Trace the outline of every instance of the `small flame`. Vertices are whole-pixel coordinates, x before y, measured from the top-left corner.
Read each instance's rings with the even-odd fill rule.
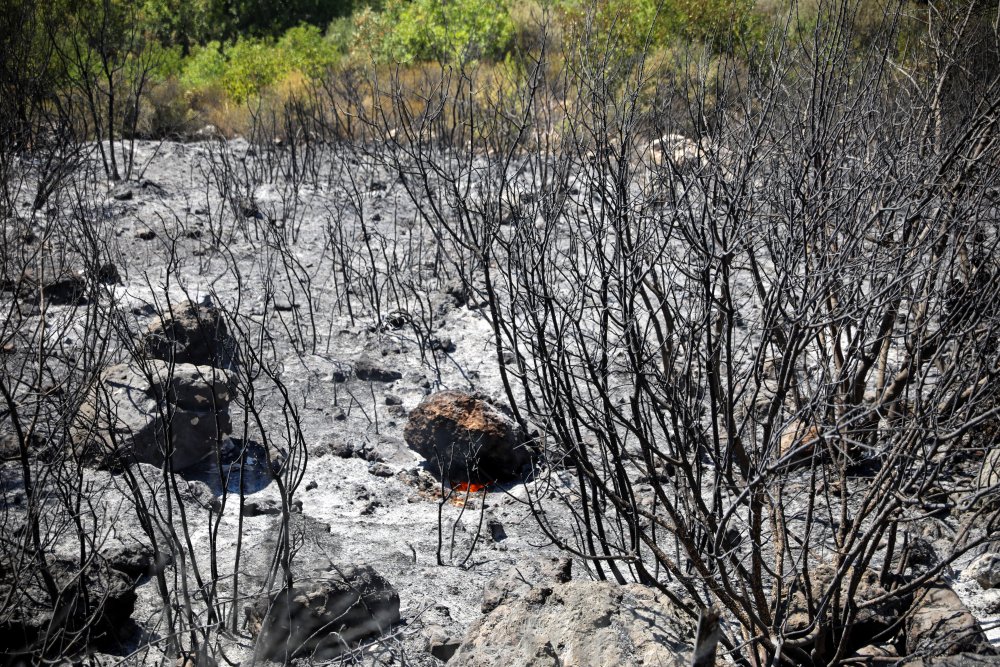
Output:
[[[463,482],[452,483],[452,489],[457,492],[464,493],[477,493],[481,491],[484,491],[488,488],[489,484],[485,483],[478,483],[465,481]]]

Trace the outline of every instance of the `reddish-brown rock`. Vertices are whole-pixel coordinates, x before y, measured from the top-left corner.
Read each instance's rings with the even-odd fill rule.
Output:
[[[530,460],[530,452],[523,442],[522,431],[507,409],[479,396],[457,391],[445,391],[430,396],[411,412],[404,431],[404,437],[409,447],[429,460],[433,472],[450,481],[475,481],[485,482],[513,479]]]

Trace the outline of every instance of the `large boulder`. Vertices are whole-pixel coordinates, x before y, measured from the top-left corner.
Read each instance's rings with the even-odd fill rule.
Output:
[[[987,640],[977,621],[952,588],[942,581],[938,580],[929,583],[916,592],[906,628],[906,649],[908,654],[943,656],[965,652],[978,653],[987,646]]]
[[[255,659],[259,661],[266,659],[286,663],[298,657],[311,657],[322,660],[331,659],[356,646],[360,640],[383,633],[400,620],[398,592],[368,564],[339,564],[334,561],[341,547],[330,531],[329,525],[302,514],[291,514],[287,526],[288,538],[295,551],[290,564],[292,587],[284,586],[279,571],[277,584],[267,584],[274,581],[272,568],[284,531],[282,518],[276,518],[263,541],[248,557],[247,564],[251,582],[255,587],[261,584],[270,591],[261,595],[246,608],[248,625],[256,637]]]
[[[541,599],[529,597],[507,600],[471,626],[461,646],[448,663],[450,667],[546,667],[560,665],[576,667],[630,666],[657,667],[678,667],[689,664],[695,630],[694,621],[652,588],[636,584],[620,586],[609,582],[573,581],[553,585],[548,595]]]
[[[0,618],[0,651],[4,656],[3,664],[36,664],[42,656],[60,658],[90,646],[113,644],[119,639],[133,613],[137,597],[133,579],[111,567],[100,557],[91,557],[82,569],[78,561],[65,558],[46,558],[46,568],[60,594],[53,600],[49,593],[38,564],[30,559],[22,563],[0,563],[0,595],[5,601],[5,613]]]
[[[150,325],[142,341],[145,354],[152,359],[200,365],[225,366],[231,360],[235,344],[227,329],[225,322],[216,308],[208,305],[201,305],[188,301],[173,306]]]
[[[169,455],[172,470],[178,471],[190,467],[215,452],[222,438],[233,430],[228,410],[232,392],[231,382],[225,371],[210,366],[174,365],[156,360],[140,365],[135,363],[112,366],[106,370],[79,410],[74,424],[73,437],[76,450],[86,463],[99,467],[117,467],[135,462],[161,466]]]
[[[287,663],[298,656],[320,660],[331,659],[354,647],[364,638],[384,633],[400,620],[398,592],[368,564],[342,568],[333,568],[301,580],[257,600],[248,613],[250,628],[257,636],[256,657]]]
[[[1000,588],[1000,553],[986,553],[975,559],[963,573],[967,579],[974,579],[984,589]]]
[[[857,606],[856,613],[850,620],[850,640],[847,650],[852,651],[864,648],[893,628],[904,610],[902,602],[888,593],[881,584],[878,573],[870,568],[859,572],[851,568],[838,577],[838,569],[830,563],[819,563],[810,569],[810,587],[811,598],[807,596],[806,589],[798,580],[788,595],[788,610],[784,625],[784,634],[802,645],[808,642],[819,655],[824,655],[835,649],[836,643],[832,634],[833,603],[835,582],[840,594],[838,599],[853,599]]]
[[[512,417],[509,410],[481,396],[457,391],[443,391],[428,397],[410,413],[403,434],[408,446],[426,458],[437,475],[450,481],[465,481],[486,482],[514,479],[530,460],[530,452],[524,443],[522,430]]]
[[[505,602],[517,598],[523,598],[529,601],[542,602],[552,591],[554,585],[571,581],[572,561],[564,557],[549,557],[535,560],[520,559],[517,565],[509,569],[506,573],[489,581],[484,588],[481,608],[482,614],[488,614]]]

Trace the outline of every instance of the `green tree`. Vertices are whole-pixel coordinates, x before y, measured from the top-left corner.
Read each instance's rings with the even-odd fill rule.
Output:
[[[435,60],[480,59],[500,59],[511,44],[515,29],[505,0],[388,0],[380,13],[368,11],[359,14],[357,24],[361,47],[379,59],[403,62]]]

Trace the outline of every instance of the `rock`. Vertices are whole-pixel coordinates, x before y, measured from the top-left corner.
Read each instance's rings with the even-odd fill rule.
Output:
[[[132,200],[134,196],[134,192],[131,184],[127,183],[118,183],[109,193],[112,199],[119,201],[128,201]]]
[[[479,396],[457,391],[446,391],[434,394],[427,398],[410,413],[404,431],[404,437],[408,446],[426,458],[434,472],[449,481],[465,481],[488,482],[515,479],[531,458],[528,448],[524,445],[522,432],[508,410]]]
[[[988,666],[995,667],[999,661],[994,652],[987,651],[983,653],[961,653],[949,656],[929,656],[895,664],[900,664],[904,667],[977,667]]]
[[[450,337],[441,337],[433,336],[428,341],[428,346],[430,350],[451,353],[456,351],[456,345]]]
[[[551,557],[522,563],[510,569],[503,575],[488,582],[484,589],[481,610],[483,614],[488,614],[502,604],[516,598],[525,598],[540,604],[551,592],[556,584],[565,583],[571,580],[572,561],[568,558]]]
[[[355,365],[355,374],[358,379],[366,381],[383,382],[387,383],[402,379],[402,374],[398,371],[387,369],[364,356],[358,360]]]
[[[807,465],[811,460],[820,437],[820,433],[817,427],[807,425],[797,419],[793,419],[782,432],[779,440],[778,459],[784,459],[788,457],[786,465],[790,466]]]
[[[848,652],[863,648],[895,626],[903,610],[901,603],[887,594],[880,582],[878,573],[870,568],[861,573],[855,588],[851,591],[851,581],[855,574],[851,569],[845,572],[839,583],[841,599],[852,598],[860,608],[852,622]],[[837,569],[832,564],[820,563],[810,569],[810,588],[813,600],[808,602],[804,585],[797,584],[789,596],[789,607],[785,622],[785,634],[801,643],[811,634],[811,642],[820,654],[833,646],[830,640],[831,610],[828,604],[822,612],[822,616],[817,620],[814,614],[824,597],[832,600],[831,590],[837,575]],[[875,600],[882,600],[875,604],[867,606],[861,604]]]
[[[214,307],[195,304],[189,301],[175,306],[151,324],[143,340],[143,348],[146,355],[154,359],[201,365],[222,366],[231,358],[235,345],[219,312]]]
[[[4,664],[34,664],[39,656],[40,644],[53,657],[62,658],[85,647],[82,642],[88,640],[92,643],[118,637],[120,630],[127,625],[132,615],[137,597],[134,591],[134,583],[127,575],[112,568],[102,559],[92,558],[82,570],[76,560],[59,558],[48,560],[47,568],[61,594],[59,608],[55,609],[38,568],[31,559],[17,568],[0,567],[0,597],[5,600],[5,613],[0,622],[0,644],[3,648]],[[34,660],[18,660],[19,656],[33,656]]]
[[[222,508],[221,501],[214,494],[209,486],[204,482],[197,480],[193,480],[186,483],[186,488],[183,481],[179,481],[178,485],[180,489],[180,497],[184,502],[193,504],[204,509],[217,513],[221,512]]]
[[[996,486],[1000,483],[1000,447],[995,447],[988,451],[983,461],[981,469],[978,478],[978,490],[984,490]]]
[[[451,634],[448,630],[439,626],[433,626],[424,630],[424,633],[427,637],[426,651],[434,657],[443,662],[448,662],[454,655],[461,644],[461,638],[457,638]]]
[[[396,475],[394,469],[382,462],[375,462],[370,465],[368,470],[371,475],[382,478],[388,479]]]
[[[107,262],[96,268],[93,275],[94,279],[98,282],[104,284],[120,284],[122,281],[120,273],[115,263]]]
[[[507,536],[503,524],[498,520],[494,518],[490,518],[487,522],[487,527],[493,542],[500,542],[507,538]]]
[[[227,407],[232,397],[234,389],[228,374],[223,370],[209,366],[198,366],[191,364],[175,364],[171,372],[168,363],[153,361],[148,364],[153,371],[151,388],[156,398],[168,401],[175,406],[192,411],[214,410]]]
[[[996,588],[1000,587],[1000,554],[994,553],[987,553],[976,558],[964,572],[964,577],[976,580],[982,588],[987,589]]]
[[[549,667],[553,665],[571,665],[575,667],[598,667],[606,665],[680,667],[689,663],[695,622],[653,589],[637,584],[618,585],[608,582],[576,581],[554,585],[550,594],[538,603],[521,597],[504,602],[472,626],[460,647],[448,664],[463,667]]]
[[[906,627],[906,649],[908,654],[916,654],[940,656],[953,655],[964,652],[979,652],[985,645],[986,639],[977,621],[955,592],[944,581],[936,580],[916,591]]]
[[[889,662],[893,659],[898,659],[898,651],[890,644],[876,644],[863,647],[854,652],[852,658],[857,658],[864,659],[866,662],[857,661],[861,664],[881,664]]]
[[[384,399],[387,406],[397,406],[402,405],[402,400],[400,397],[390,394],[386,394]]]
[[[160,554],[161,562],[157,562],[151,545],[133,538],[126,540],[121,540],[111,544],[106,548],[101,550],[100,554],[110,567],[123,573],[135,580],[148,575],[152,575],[156,570],[166,566],[172,558],[164,554]]]
[[[273,499],[255,499],[253,500],[246,500],[243,507],[243,514],[247,517],[253,517],[269,515],[281,515],[281,506],[279,502]]]
[[[154,240],[157,236],[156,232],[151,229],[147,229],[142,231],[138,232],[136,236],[141,240],[148,241]]]
[[[18,285],[18,292],[24,299],[33,294],[36,301],[40,302],[42,298],[50,305],[79,305],[85,301],[86,281],[84,277],[77,272],[63,271],[52,277],[47,277],[43,280],[39,281],[33,271],[28,270],[24,273],[23,282]]]
[[[122,364],[108,368],[81,406],[73,423],[72,433],[74,445],[85,464],[114,468],[124,463],[138,462],[161,466],[167,455],[168,431],[172,447],[171,466],[174,471],[186,469],[215,452],[225,434],[233,431],[228,411],[230,392],[226,372],[213,367],[176,364],[171,375],[169,364],[159,361],[147,362],[145,371],[136,364]]]
[[[327,525],[300,514],[292,515],[289,525],[290,538],[298,549],[292,561],[292,585],[261,596],[246,610],[249,627],[257,637],[255,657],[287,663],[294,657],[306,655],[316,659],[331,659],[356,645],[359,640],[385,632],[400,620],[398,592],[368,564],[336,565],[330,559],[339,549]],[[277,519],[270,531],[272,537],[257,550],[257,580],[266,579],[281,530],[281,520]]]

